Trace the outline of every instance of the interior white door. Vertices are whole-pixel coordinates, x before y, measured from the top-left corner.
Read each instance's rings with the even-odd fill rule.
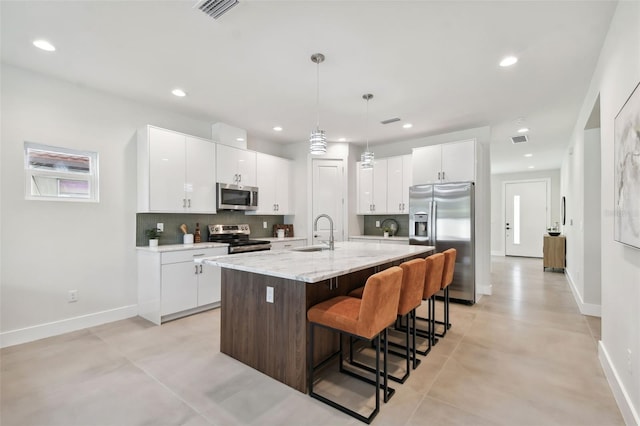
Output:
[[[334,225],[334,241],[344,241],[344,220],[343,216],[344,194],[344,169],[342,160],[330,160],[314,159],[312,162],[313,175],[312,180],[312,227],[316,218],[321,214],[327,214],[332,218]],[[321,218],[318,222],[318,230],[313,232],[314,238],[313,240],[314,244],[329,240],[329,221],[325,218]]]
[[[543,237],[546,231],[548,219],[548,181],[531,181],[528,182],[505,183],[505,255],[510,256],[537,257],[541,258],[543,254]]]

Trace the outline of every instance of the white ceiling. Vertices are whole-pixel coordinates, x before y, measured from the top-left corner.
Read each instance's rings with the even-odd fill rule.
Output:
[[[366,140],[364,92],[375,94],[370,103],[369,140],[373,145],[481,126],[491,126],[492,173],[527,171],[530,164],[541,170],[559,167],[617,2],[611,1],[293,1],[244,0],[217,21],[192,7],[196,1],[1,1],[1,61],[214,122],[222,121],[246,129],[251,137],[287,144],[306,140],[316,121],[316,66],[309,58],[315,52],[325,53],[326,61],[320,65],[320,123],[331,142],[341,137],[359,145]],[[518,118],[530,129],[528,144],[512,145],[509,138],[519,129]],[[37,38],[46,38],[58,48],[54,53],[43,52],[30,44]],[[499,68],[498,61],[509,53],[519,56],[519,62],[511,68]],[[178,86],[189,92],[186,98],[175,98],[169,91]],[[398,116],[403,121],[383,126],[378,121]],[[271,130],[276,123],[285,129],[280,134]],[[410,130],[401,128],[406,121],[414,125]],[[522,157],[527,151],[535,154],[529,159]]]

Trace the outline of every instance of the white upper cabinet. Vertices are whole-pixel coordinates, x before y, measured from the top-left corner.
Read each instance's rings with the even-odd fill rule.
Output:
[[[387,159],[374,160],[373,168],[366,169],[362,169],[361,162],[356,162],[357,170],[357,174],[358,214],[382,214],[386,213],[387,207]]]
[[[247,134],[246,130],[231,126],[224,123],[214,123],[212,126],[212,139],[214,142],[242,149],[247,149]]]
[[[138,132],[138,212],[216,213],[215,192],[215,144],[211,141],[152,126],[147,126]]]
[[[256,152],[232,147],[220,144],[216,144],[217,148],[216,156],[217,160],[216,164],[217,178],[217,182],[228,184],[244,185],[249,186],[257,186],[256,173]]]
[[[422,147],[413,149],[413,155],[412,159],[413,165],[413,184],[423,184],[452,182],[475,181],[475,140],[470,140],[466,141],[458,142]]]
[[[190,213],[201,213],[216,212],[215,171],[212,166],[215,162],[215,144],[209,141],[188,136],[186,138],[186,175],[185,192],[187,196],[188,204],[187,206]]]
[[[409,209],[409,188],[412,184],[412,155],[410,155],[387,158],[387,180],[388,184],[387,191],[387,209],[386,213],[391,214],[397,213],[402,214],[408,213]]]
[[[257,183],[259,188],[258,207],[258,211],[246,212],[246,214],[279,215],[291,214],[292,204],[290,201],[291,175],[292,162],[286,159],[261,153],[257,153]]]

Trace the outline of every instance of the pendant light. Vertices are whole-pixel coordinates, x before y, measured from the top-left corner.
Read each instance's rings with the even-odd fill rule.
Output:
[[[310,153],[316,155],[326,154],[327,148],[326,136],[324,130],[320,130],[319,123],[320,119],[319,100],[319,65],[324,61],[325,57],[322,53],[316,53],[311,56],[311,61],[317,64],[317,100],[316,104],[317,110],[317,118],[316,129],[312,131],[309,139],[310,147]]]
[[[366,133],[366,149],[361,155],[361,169],[368,169],[373,168],[374,157],[374,153],[369,150],[368,122],[369,114],[369,100],[373,98],[373,94],[365,94],[361,97],[366,100],[367,105],[366,112],[366,125],[365,129]]]

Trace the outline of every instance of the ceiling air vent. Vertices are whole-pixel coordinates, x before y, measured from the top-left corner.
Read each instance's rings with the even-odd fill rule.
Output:
[[[386,120],[381,121],[381,124],[389,124],[395,122],[400,121],[400,118],[396,117],[395,118],[391,118]]]
[[[528,139],[526,135],[519,135],[517,136],[510,137],[513,144],[528,142]]]
[[[199,9],[211,17],[215,19],[219,18],[225,13],[233,7],[238,4],[238,0],[199,0],[193,7]]]

